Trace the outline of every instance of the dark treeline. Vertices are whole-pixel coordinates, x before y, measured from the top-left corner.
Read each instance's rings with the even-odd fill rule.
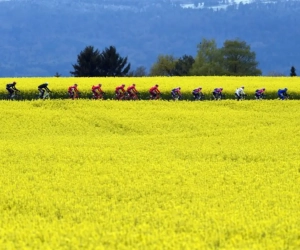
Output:
[[[150,76],[224,76],[258,76],[262,74],[261,70],[257,68],[258,63],[256,60],[256,55],[244,41],[236,40],[226,40],[222,48],[217,48],[216,40],[211,40],[203,39],[198,46],[198,52],[196,56],[184,55],[180,58],[176,58],[172,55],[159,55],[157,61],[152,66],[149,73]],[[92,46],[87,46],[77,57],[77,64],[73,65],[74,71],[69,72],[76,77],[89,77],[100,76],[104,77],[115,76],[147,76],[145,68],[141,66],[134,71],[130,71],[130,64],[127,57],[123,58],[117,52],[115,47],[111,46],[105,49],[101,53]]]

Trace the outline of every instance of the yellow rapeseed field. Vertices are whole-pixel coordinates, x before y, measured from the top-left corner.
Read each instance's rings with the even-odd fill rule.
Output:
[[[282,101],[277,100],[237,102],[233,100],[198,102],[140,101],[119,102],[110,100],[98,101],[80,99],[75,101],[69,100],[0,101],[1,122],[0,143],[0,249],[300,249],[300,157],[299,152],[300,130],[300,100]],[[209,89],[216,85],[233,90],[242,83],[249,91],[259,86],[276,91],[281,86],[297,90],[297,79],[285,78],[259,78],[126,78],[100,79],[104,87],[111,90],[119,83],[135,82],[139,88],[147,90],[149,85],[158,82],[164,92],[172,86],[180,84],[188,89],[199,85]],[[34,92],[36,85],[48,80],[53,91],[63,90],[76,81],[82,89],[88,90],[97,79],[53,78],[49,79],[26,78],[17,80],[18,88]],[[0,84],[4,85],[13,79],[1,79]]]

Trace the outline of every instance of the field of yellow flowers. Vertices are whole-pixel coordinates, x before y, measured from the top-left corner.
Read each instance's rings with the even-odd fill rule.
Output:
[[[0,249],[300,249],[300,157],[299,152],[300,130],[300,100],[280,101],[276,100],[239,102],[232,100],[216,102],[192,102],[142,101],[135,102],[97,101],[80,99],[75,101],[70,100],[0,101],[1,122],[0,145]],[[32,79],[25,90],[34,90],[34,86],[46,79]],[[134,80],[142,87],[151,83],[125,78],[128,84]],[[56,86],[54,80],[48,80],[54,90],[64,89],[63,85]],[[85,90],[94,82],[82,82],[77,82]],[[275,89],[281,84],[275,81],[274,86],[266,82],[263,86]],[[205,78],[209,89],[215,78]],[[296,87],[296,83],[284,82],[283,86]],[[113,78],[111,86],[123,81]],[[261,84],[249,82],[249,89]],[[21,90],[22,78],[17,81]],[[187,83],[188,88],[195,85]]]
[[[116,87],[124,83],[127,87],[135,82],[137,90],[141,93],[141,99],[148,99],[148,91],[153,85],[158,84],[162,94],[162,98],[166,100],[170,98],[170,91],[174,88],[180,86],[183,93],[183,99],[190,100],[192,90],[198,87],[202,87],[207,100],[210,100],[212,89],[219,87],[223,87],[227,99],[234,99],[234,93],[237,88],[244,86],[249,99],[254,99],[254,93],[257,88],[266,88],[266,93],[267,99],[276,99],[278,89],[287,87],[292,99],[300,99],[300,77],[211,77],[166,77],[116,78],[57,78],[54,77],[50,78],[0,78],[0,99],[6,99],[7,95],[5,88],[7,83],[17,81],[17,88],[21,90],[22,97],[29,100],[36,99],[38,93],[37,86],[45,82],[49,82],[49,87],[53,92],[52,99],[63,99],[68,98],[67,92],[68,87],[77,82],[78,88],[81,93],[81,98],[91,98],[91,87],[101,82],[102,88],[106,93],[106,98],[110,99],[114,97],[114,91]]]

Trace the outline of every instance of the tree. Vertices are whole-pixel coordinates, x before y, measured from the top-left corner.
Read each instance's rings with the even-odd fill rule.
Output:
[[[128,75],[132,77],[142,77],[147,75],[146,70],[147,69],[143,66],[141,66],[137,67],[134,71],[131,71]]]
[[[191,70],[193,63],[194,65],[195,60],[192,56],[184,55],[176,61],[174,71],[174,75],[179,76],[186,76],[190,74],[190,70]]]
[[[257,76],[262,74],[261,70],[257,68],[258,62],[256,62],[256,54],[250,50],[250,46],[246,44],[246,42],[238,40],[226,40],[222,48],[221,47],[222,61],[223,66],[226,75],[241,76]]]
[[[100,53],[97,48],[96,51],[93,46],[87,46],[84,50],[80,52],[80,53],[77,57],[77,64],[73,64],[74,71],[69,72],[76,77],[90,77],[99,76],[99,67],[101,63]]]
[[[290,76],[293,77],[297,76],[295,67],[293,66],[292,65],[290,72]]]
[[[57,71],[54,76],[55,77],[60,77],[61,75],[61,73],[60,75]]]
[[[197,45],[198,50],[196,58],[191,70],[191,75],[201,75],[205,76],[214,75],[221,75],[223,74],[222,63],[222,57],[220,51],[217,47],[216,41],[213,38],[212,40],[202,39],[201,43]]]
[[[130,63],[127,63],[127,57],[124,58],[120,56],[117,52],[115,47],[113,46],[108,47],[110,48],[105,48],[101,54],[100,57],[100,76],[125,76],[127,75],[129,71],[131,66]]]
[[[150,70],[150,75],[153,76],[171,76],[175,73],[174,72],[176,61],[175,57],[171,55],[159,55],[156,63],[153,64]]]

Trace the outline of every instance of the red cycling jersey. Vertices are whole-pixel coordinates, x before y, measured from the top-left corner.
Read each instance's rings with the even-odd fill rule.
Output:
[[[74,86],[70,86],[68,89],[68,92],[74,92],[72,91],[78,92],[77,86],[73,85]]]
[[[97,86],[92,86],[92,90],[94,93],[97,89],[101,94],[103,92],[100,85],[95,85]]]
[[[127,92],[130,92],[137,93],[137,91],[135,87],[136,86],[131,85],[133,86],[129,86],[127,89]]]
[[[151,87],[149,91],[152,92],[160,93],[160,92],[157,86],[152,86],[154,87]]]
[[[115,92],[118,93],[121,91],[124,93],[125,91],[124,87],[126,87],[122,85],[117,87],[116,86]]]

